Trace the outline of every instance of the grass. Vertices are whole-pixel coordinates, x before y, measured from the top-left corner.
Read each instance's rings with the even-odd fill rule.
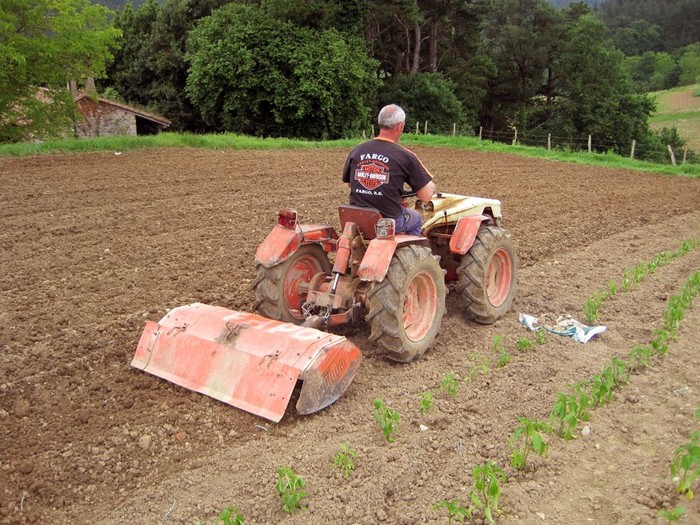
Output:
[[[675,127],[681,137],[687,141],[688,148],[696,151],[700,150],[700,98],[697,94],[700,90],[700,84],[696,84],[658,92],[650,93],[657,103],[657,111],[649,120],[651,127],[657,129],[664,127],[670,128]]]
[[[24,156],[57,153],[80,153],[104,151],[121,152],[152,148],[200,148],[218,150],[234,149],[239,150],[303,149],[350,148],[360,142],[361,138],[326,141],[309,141],[294,139],[259,138],[230,134],[197,135],[188,133],[163,133],[158,135],[130,137],[126,136],[74,139],[33,143],[5,144],[0,146],[0,156]],[[443,147],[476,151],[513,154],[556,161],[676,175],[700,177],[700,165],[685,164],[677,166],[648,163],[609,153],[571,152],[519,145],[513,146],[479,139],[475,137],[458,136],[420,135],[406,133],[402,138],[402,144],[409,146]]]

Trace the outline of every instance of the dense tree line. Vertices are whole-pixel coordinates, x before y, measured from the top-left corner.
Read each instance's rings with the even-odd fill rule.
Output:
[[[640,93],[640,82],[662,77],[664,83],[694,77],[697,46],[690,45],[670,53],[659,47],[636,56],[621,48],[623,24],[606,26],[605,15],[620,21],[625,6],[636,2],[611,1],[594,10],[584,2],[572,2],[560,10],[545,0],[163,0],[148,0],[137,9],[130,3],[114,17],[114,27],[124,35],[99,87],[129,103],[143,106],[171,118],[175,129],[197,131],[230,131],[263,136],[291,136],[317,139],[350,136],[368,128],[379,106],[390,101],[404,105],[409,116],[408,130],[418,122],[428,121],[433,132],[447,132],[456,124],[461,133],[482,127],[489,131],[509,131],[516,128],[522,136],[551,133],[566,139],[589,134],[623,144],[658,141],[646,123],[654,108],[650,99]],[[627,40],[653,42],[649,34],[664,30],[644,18],[633,29],[640,34]],[[664,71],[668,74],[644,75],[647,70]]]

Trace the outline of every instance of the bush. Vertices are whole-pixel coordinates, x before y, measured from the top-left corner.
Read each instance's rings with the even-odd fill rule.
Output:
[[[428,130],[437,133],[447,133],[452,131],[454,123],[460,128],[465,128],[467,124],[463,108],[453,89],[453,84],[439,73],[419,73],[395,76],[379,93],[380,107],[392,103],[399,104],[407,113],[406,130],[411,131],[415,129],[417,121],[422,127],[428,121]]]

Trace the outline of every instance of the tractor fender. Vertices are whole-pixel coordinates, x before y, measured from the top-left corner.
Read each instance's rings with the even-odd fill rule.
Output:
[[[482,222],[490,218],[485,215],[481,214],[466,217],[462,217],[457,221],[456,226],[449,243],[450,251],[455,254],[463,255],[469,251],[475,240]]]
[[[255,257],[255,263],[269,268],[279,264],[287,259],[303,245],[312,244],[321,244],[326,252],[331,250],[331,240],[338,238],[337,234],[331,226],[323,225],[303,225],[293,230],[276,224],[262,243],[258,246]]]
[[[381,282],[387,274],[391,261],[396,250],[404,246],[412,244],[428,245],[428,239],[422,236],[404,235],[397,235],[393,238],[389,239],[373,239],[369,244],[358,270],[358,275],[362,281],[372,281]]]

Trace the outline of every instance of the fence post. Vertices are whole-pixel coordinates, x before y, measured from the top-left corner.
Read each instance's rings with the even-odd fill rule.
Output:
[[[363,140],[366,140],[366,130],[363,129],[362,132],[362,136]]]
[[[453,137],[456,136],[456,123],[453,123],[453,134],[452,132]]]
[[[592,151],[592,138],[590,134],[588,136],[588,152],[591,153]]]
[[[549,133],[547,139],[547,150],[550,151],[551,151],[551,133]]]
[[[514,136],[512,142],[512,146],[515,146],[517,142],[517,128],[514,128]]]
[[[672,149],[671,145],[667,145],[668,150],[671,158],[671,161],[673,166],[676,166],[676,161],[674,153]]]
[[[416,125],[416,134],[419,134],[419,123],[417,120]]]
[[[479,131],[479,141],[481,141],[482,140],[482,136],[483,126],[480,126]]]
[[[685,146],[683,152],[683,157],[682,164],[684,164],[686,163],[687,155],[687,146]]]
[[[636,144],[636,140],[634,138],[632,141],[631,148],[630,159],[634,159],[634,156]]]
[[[426,119],[424,126],[424,135],[427,135],[428,122]]]

